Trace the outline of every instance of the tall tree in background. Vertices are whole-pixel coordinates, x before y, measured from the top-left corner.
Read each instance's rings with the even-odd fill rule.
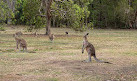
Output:
[[[47,19],[46,17],[47,20],[46,29],[46,35],[49,35],[51,32],[50,27],[51,29],[51,7],[53,0],[48,0],[44,3],[47,3],[43,6],[46,6],[46,13],[47,17],[46,15]]]
[[[44,34],[49,35],[51,33],[51,29],[50,31],[51,25],[51,7],[53,0],[41,0],[41,4],[39,10],[39,14],[40,16],[44,16],[46,19],[46,23],[47,21],[46,26],[46,33]],[[43,9],[45,14],[44,15],[41,13],[41,9],[42,11]]]

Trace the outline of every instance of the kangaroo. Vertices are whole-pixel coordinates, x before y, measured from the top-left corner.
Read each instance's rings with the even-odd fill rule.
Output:
[[[65,32],[66,35],[68,35],[68,32]]]
[[[24,34],[20,31],[15,33],[17,36],[20,36]]]
[[[21,38],[20,38],[15,34],[12,36],[15,37],[16,43],[16,49],[19,49],[21,52],[21,48],[23,48],[23,53],[25,48],[26,52],[27,52],[27,44],[25,40]],[[20,45],[20,48],[17,46]]]
[[[54,39],[54,34],[50,34],[49,37],[50,41],[53,41]]]
[[[107,63],[112,64],[109,62],[102,61],[98,59],[97,58],[95,53],[95,49],[94,46],[90,43],[88,42],[87,35],[90,33],[87,33],[87,34],[83,36],[83,40],[84,39],[83,41],[82,52],[83,55],[85,47],[88,54],[88,58],[87,62],[91,62],[91,56],[93,56],[96,61],[102,63]]]

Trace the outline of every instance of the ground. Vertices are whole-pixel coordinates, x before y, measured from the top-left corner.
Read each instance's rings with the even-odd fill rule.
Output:
[[[32,32],[27,32],[25,26],[6,26],[6,31],[0,31],[0,81],[137,81],[137,30],[120,30],[106,29],[108,30],[100,29],[95,29],[86,31],[81,33],[82,32],[76,32],[70,29],[66,28],[52,28],[51,30],[55,35],[55,40],[52,42],[49,41],[48,36],[43,35],[45,30],[46,29],[42,29],[39,31],[37,36],[32,35]],[[84,54],[81,53],[82,43],[83,38],[82,36],[89,31],[89,35],[88,38],[89,42],[93,44],[96,50],[96,54],[98,59],[110,62],[113,64],[99,63],[97,63],[92,57],[92,62],[88,63],[82,61],[86,59],[87,59],[87,53],[85,49]],[[22,31],[24,35],[22,36],[27,42],[28,46],[28,50],[36,52],[37,53],[27,53],[19,52],[19,50],[15,50],[15,45],[16,47],[15,41],[13,37],[13,34],[18,31]],[[66,30],[67,32],[68,30],[69,34],[67,37],[65,34]]]

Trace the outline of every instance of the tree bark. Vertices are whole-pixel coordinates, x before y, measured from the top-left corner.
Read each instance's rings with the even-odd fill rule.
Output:
[[[137,11],[136,9],[135,16],[135,21],[134,19],[135,28],[137,28]]]
[[[46,11],[47,9],[46,13],[47,17],[46,16],[47,21],[46,28],[46,35],[52,34],[51,33],[50,29],[51,25],[51,5],[53,0],[47,0],[46,5]]]
[[[87,13],[86,15],[85,26],[87,29],[88,27],[87,26],[88,22],[87,21]]]
[[[57,27],[55,25],[56,20],[56,16],[54,16],[53,19],[53,27]]]

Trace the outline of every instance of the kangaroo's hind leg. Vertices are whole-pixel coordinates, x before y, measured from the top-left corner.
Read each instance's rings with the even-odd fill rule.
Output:
[[[92,61],[91,58],[91,52],[88,52],[88,59],[83,61],[87,62],[91,62]]]
[[[86,62],[91,62],[91,53],[88,53],[88,61]]]

